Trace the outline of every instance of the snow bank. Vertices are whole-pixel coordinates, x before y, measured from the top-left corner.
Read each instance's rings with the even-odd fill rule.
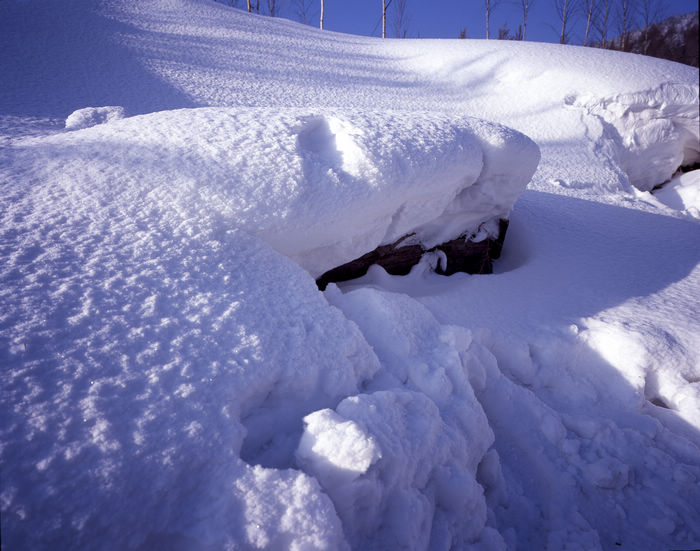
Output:
[[[53,182],[43,186],[38,181],[30,194],[8,206],[13,225],[2,224],[3,261],[0,276],[2,295],[2,498],[3,548],[92,548],[98,540],[100,549],[221,547],[230,540],[276,549],[308,545],[314,548],[339,549],[343,538],[334,509],[316,483],[298,472],[249,467],[244,461],[290,467],[303,416],[353,394],[380,366],[356,327],[328,305],[307,273],[242,231],[209,226],[208,220],[171,216],[178,199],[168,192],[158,202],[117,201],[85,187],[77,197]]]
[[[700,170],[694,170],[689,172],[680,174],[676,176],[669,182],[659,189],[654,191],[654,196],[663,203],[673,209],[685,212],[696,218],[700,218]]]
[[[482,223],[506,217],[536,168],[539,157],[537,146],[522,135],[503,127],[466,117],[450,117],[427,113],[351,112],[306,109],[204,108],[163,112],[131,118],[80,132],[34,141],[17,148],[16,164],[32,168],[37,179],[55,186],[67,186],[76,201],[102,200],[80,195],[96,188],[107,201],[127,202],[138,197],[150,205],[166,195],[180,217],[206,219],[222,228],[241,228],[261,238],[315,276],[412,232],[427,248],[477,229]],[[78,118],[85,123],[84,109]]]
[[[470,350],[471,334],[463,329],[441,326],[427,309],[405,295],[365,288],[342,294],[332,284],[325,295],[360,327],[382,363],[382,369],[366,387],[370,393],[344,399],[335,409],[314,412],[305,418],[305,430],[296,453],[299,465],[317,479],[334,502],[352,547],[356,549],[426,548],[466,548],[485,539],[490,549],[504,548],[503,540],[487,523],[487,505],[483,487],[477,480],[477,471],[493,441],[493,433],[472,388],[472,380],[479,382],[484,374],[481,362]],[[490,471],[500,474],[497,459]]]
[[[342,548],[346,542],[427,543],[431,525],[439,541],[476,542],[485,530],[486,506],[475,472],[493,437],[470,387],[458,354],[440,340],[453,338],[419,309],[414,324],[371,343],[383,353],[379,361],[359,330],[317,292],[312,278],[278,251],[314,275],[407,233],[430,245],[506,215],[536,168],[539,150],[528,138],[500,126],[468,118],[425,114],[361,113],[304,109],[204,108],[153,113],[52,136],[16,141],[1,169],[6,189],[2,234],[6,259],[0,273],[3,302],[2,333],[5,344],[3,453],[3,535],[8,545],[90,547],[98,538],[107,540],[102,548],[219,547],[229,540],[267,548]],[[397,311],[413,312],[418,306],[407,300],[363,317],[392,325]],[[341,491],[327,463],[357,471],[357,483]],[[372,504],[373,515],[357,517],[352,499],[343,505],[344,490]],[[409,380],[407,385],[372,383],[373,395],[358,395],[384,363],[382,379]],[[89,110],[76,112],[74,128],[114,112]],[[411,354],[380,346],[385,337],[412,341]],[[416,507],[415,534],[402,534],[407,513]],[[292,469],[305,415],[307,426],[295,457],[314,479]],[[365,479],[392,477],[364,496]],[[365,423],[365,429],[344,428],[344,419]],[[422,446],[427,434],[435,446]],[[374,533],[382,523],[388,534]]]
[[[666,83],[657,88],[632,94],[622,94],[605,98],[569,97],[567,103],[584,110],[602,124],[602,131],[599,139],[610,141],[619,163],[633,185],[641,191],[650,191],[653,187],[670,179],[680,166],[692,165],[700,160],[700,121],[698,117],[698,99],[700,87],[683,83]]]

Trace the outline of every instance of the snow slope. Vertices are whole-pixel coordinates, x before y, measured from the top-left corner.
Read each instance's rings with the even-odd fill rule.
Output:
[[[249,14],[204,0],[157,0],[136,3],[107,0],[62,3],[0,2],[0,186],[0,342],[2,389],[2,544],[4,548],[265,549],[596,549],[693,548],[700,546],[700,303],[700,228],[693,199],[699,185],[693,171],[654,195],[648,191],[699,159],[698,69],[628,54],[545,44],[454,40],[386,41],[330,33]],[[490,276],[437,276],[429,256],[403,279],[374,268],[364,278],[318,293],[312,278],[327,267],[415,229],[426,243],[507,213],[532,174],[529,186],[515,206],[503,256]]]

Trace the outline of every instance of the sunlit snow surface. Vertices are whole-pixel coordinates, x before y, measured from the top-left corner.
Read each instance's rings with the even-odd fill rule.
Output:
[[[285,21],[250,15],[206,0],[145,2],[0,2],[0,232],[1,492],[3,549],[660,549],[700,547],[700,244],[696,172],[675,179],[653,194],[648,191],[698,159],[698,70],[681,65],[613,52],[530,43],[483,41],[383,41],[317,31]],[[363,279],[318,292],[312,279],[325,269],[414,229],[426,244],[507,213],[536,167],[537,171],[512,212],[506,248],[492,276],[436,276],[429,256],[403,279],[374,268]]]

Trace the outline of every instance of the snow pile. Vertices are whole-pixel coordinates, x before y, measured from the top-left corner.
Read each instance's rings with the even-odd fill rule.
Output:
[[[654,192],[654,196],[660,201],[671,208],[686,212],[696,218],[700,218],[700,170],[694,170],[689,172],[677,175],[660,189]]]
[[[481,407],[475,397],[471,381],[483,382],[483,368],[478,357],[470,352],[471,336],[465,329],[442,327],[425,308],[408,297],[371,289],[359,289],[343,295],[332,284],[326,294],[349,318],[357,323],[381,362],[383,368],[367,386],[368,393],[344,399],[334,410],[317,411],[305,418],[306,427],[297,451],[298,462],[305,471],[314,475],[333,501],[344,526],[352,527],[347,536],[354,549],[425,548],[461,548],[485,538],[490,546],[502,547],[502,539],[494,529],[487,526],[487,507],[483,488],[477,481],[477,470],[493,441],[493,434]]]
[[[700,258],[694,171],[652,193],[648,192],[698,156],[698,69],[618,52],[509,41],[385,41],[340,35],[254,15],[206,0],[81,1],[66,3],[0,2],[0,136],[0,356],[2,549],[248,549],[518,549],[698,548],[700,512]],[[364,278],[319,292],[311,276],[413,230],[425,244],[481,226],[510,211],[511,223],[503,254],[491,276],[438,276],[430,269],[438,259],[428,254],[405,278],[394,277],[374,266]]]
[[[243,460],[277,466],[290,465],[303,416],[356,393],[380,366],[356,327],[328,305],[306,273],[257,239],[236,230],[223,230],[196,219],[169,217],[167,209],[138,202],[108,202],[108,207],[95,211],[94,196],[78,201],[67,191],[48,186],[14,202],[8,216],[26,223],[3,228],[2,306],[2,381],[3,547],[92,548],[99,540],[101,549],[221,547],[228,539],[264,546],[267,540],[283,549],[288,541],[336,549],[343,537],[333,507],[315,482],[298,472],[249,467]],[[18,250],[8,250],[8,243],[33,243]]]
[[[56,189],[65,186],[76,201],[93,201],[95,209],[104,202],[128,203],[142,200],[144,209],[172,207],[181,219],[199,218],[224,229],[239,228],[258,236],[316,276],[409,233],[428,248],[476,229],[485,222],[506,218],[513,204],[529,181],[539,161],[538,147],[524,136],[500,126],[465,117],[454,118],[433,114],[350,113],[339,111],[255,108],[204,108],[161,112],[132,118],[80,132],[32,140],[15,148],[13,163],[33,172],[25,175]],[[93,110],[82,110],[68,117],[84,123]]]
[[[379,361],[357,327],[327,303],[301,265],[313,276],[410,232],[428,247],[506,216],[537,166],[538,147],[518,132],[474,119],[431,114],[357,113],[316,109],[212,108],[174,110],[115,120],[116,109],[81,109],[68,118],[68,127],[98,125],[81,130],[17,141],[3,163],[8,197],[2,231],[6,260],[2,267],[5,406],[3,516],[9,545],[90,547],[99,537],[109,540],[103,548],[204,547],[215,549],[232,540],[266,548],[304,547],[333,549],[373,541],[375,546],[427,541],[434,524],[437,542],[477,542],[486,528],[486,506],[475,470],[494,438],[467,379],[459,354],[442,342],[444,332],[425,310],[406,298],[402,307],[418,319],[388,339],[409,339],[411,354],[388,350]],[[377,324],[395,325],[392,303],[369,317]],[[348,467],[358,475],[348,489],[334,482]],[[415,508],[415,534],[401,534],[408,512]],[[353,512],[359,500],[373,511],[366,516]],[[364,423],[365,429],[344,428],[344,418]],[[475,516],[471,524],[458,521],[464,515]],[[422,446],[427,434],[435,446]],[[381,370],[381,382],[370,381]]]
[[[700,160],[700,129],[697,99],[700,92],[700,86],[681,83],[667,83],[655,89],[631,94],[622,94],[608,98],[568,98],[568,103],[585,111],[598,120],[603,129],[601,139],[609,140],[617,156],[616,160],[634,186],[642,191],[650,191],[653,187],[670,179],[678,167],[692,165]]]
[[[65,121],[65,128],[68,130],[76,130],[93,126],[124,118],[124,109],[120,106],[106,106],[102,107],[92,107],[80,109],[73,112]]]

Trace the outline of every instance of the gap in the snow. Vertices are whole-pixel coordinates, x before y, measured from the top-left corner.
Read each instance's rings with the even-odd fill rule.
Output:
[[[267,419],[273,421],[272,426],[274,430],[269,427],[259,426],[259,420],[243,419],[243,423],[248,432],[248,436],[244,439],[240,453],[241,459],[250,465],[257,465],[267,468],[282,469],[291,468],[294,464],[294,453],[298,446],[303,430],[302,416],[286,413],[277,412],[280,416],[268,415]],[[281,419],[286,415],[290,416],[286,419]]]
[[[662,189],[663,189],[678,176],[697,170],[700,170],[700,162],[696,162],[689,165],[681,165],[671,179],[658,184],[653,187],[651,191],[653,193]]]
[[[426,250],[421,244],[402,244],[414,234],[408,234],[392,244],[382,245],[360,257],[326,272],[315,281],[322,292],[329,283],[347,281],[364,276],[372,265],[377,264],[392,275],[407,275],[413,266],[419,262],[423,254],[431,252],[440,252],[444,257],[435,269],[435,273],[448,276],[458,272],[473,274],[489,274],[493,272],[493,265],[492,261],[500,257],[509,222],[507,219],[499,219],[498,237],[488,237],[479,241],[472,241],[466,234]]]

